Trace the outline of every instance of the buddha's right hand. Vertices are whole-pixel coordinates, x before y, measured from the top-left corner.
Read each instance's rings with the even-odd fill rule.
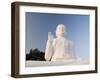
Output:
[[[53,36],[52,38],[51,32],[48,32],[48,41],[52,42],[53,40]]]

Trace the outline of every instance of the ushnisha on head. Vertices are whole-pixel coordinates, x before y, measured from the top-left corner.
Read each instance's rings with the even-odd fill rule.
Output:
[[[65,25],[62,24],[58,24],[56,30],[56,36],[57,38],[62,37],[66,34],[66,29]]]

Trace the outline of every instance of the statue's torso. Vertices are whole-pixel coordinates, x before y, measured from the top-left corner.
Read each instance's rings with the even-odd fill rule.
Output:
[[[70,45],[69,40],[65,39],[67,38],[61,37],[63,38],[58,38],[54,39],[53,44],[54,49],[54,53],[52,57],[52,60],[64,60],[70,58],[71,56],[69,52],[71,51],[69,51],[69,47]]]

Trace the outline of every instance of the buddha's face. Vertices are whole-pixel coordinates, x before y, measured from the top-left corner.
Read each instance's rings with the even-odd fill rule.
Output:
[[[65,26],[63,24],[59,24],[56,29],[56,36],[59,37],[63,36],[63,35],[65,31]]]

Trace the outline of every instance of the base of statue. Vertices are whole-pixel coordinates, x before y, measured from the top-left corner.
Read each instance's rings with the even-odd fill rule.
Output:
[[[47,66],[57,66],[70,65],[84,65],[89,64],[89,61],[84,59],[69,59],[69,60],[55,61],[34,61],[30,60],[26,61],[26,67],[34,67]]]

